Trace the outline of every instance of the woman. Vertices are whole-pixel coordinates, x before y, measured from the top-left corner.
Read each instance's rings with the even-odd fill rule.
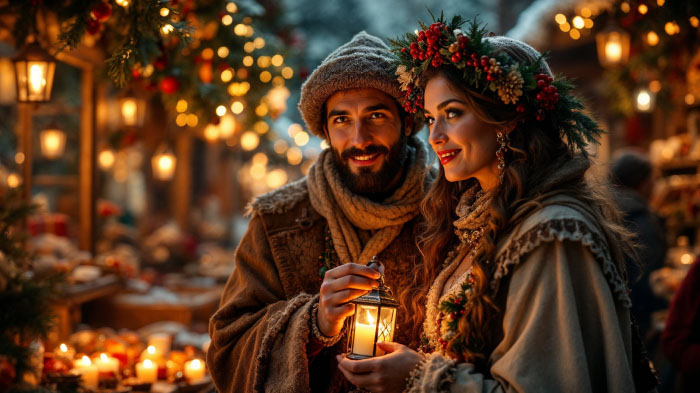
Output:
[[[339,357],[339,367],[351,383],[371,391],[397,391],[424,392],[451,391],[634,392],[632,336],[622,254],[628,239],[603,185],[594,186],[583,177],[592,163],[583,148],[601,132],[593,121],[581,112],[582,104],[569,94],[570,86],[563,80],[556,81],[541,54],[522,42],[504,37],[487,37],[475,20],[466,32],[460,31],[461,21],[458,16],[449,25],[440,20],[424,30],[393,42],[401,63],[396,72],[406,94],[405,110],[424,114],[430,130],[429,141],[441,163],[439,176],[421,204],[427,225],[420,243],[425,260],[414,287],[400,290],[402,302],[412,298],[425,302],[425,314],[412,316],[423,321],[424,344],[420,353],[396,343],[380,343],[388,355],[359,361]]]

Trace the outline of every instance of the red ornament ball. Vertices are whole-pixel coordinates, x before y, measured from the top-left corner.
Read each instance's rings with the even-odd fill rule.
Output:
[[[91,17],[96,20],[102,22],[106,21],[110,16],[112,12],[112,6],[107,2],[100,2],[94,7],[90,13]]]
[[[163,93],[168,94],[172,94],[176,93],[179,89],[179,82],[176,78],[172,76],[168,76],[168,77],[163,78],[160,83],[160,88]]]
[[[99,33],[101,26],[100,22],[97,22],[99,21],[92,19],[87,20],[87,25],[86,29],[87,33],[91,35],[95,35]]]

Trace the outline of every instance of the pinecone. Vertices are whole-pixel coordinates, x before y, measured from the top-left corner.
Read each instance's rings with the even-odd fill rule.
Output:
[[[499,62],[494,58],[490,58],[487,73],[491,74],[495,77],[499,76],[501,73],[500,62]]]
[[[523,93],[522,89],[524,81],[516,66],[511,66],[510,71],[502,78],[498,81],[497,90],[500,99],[506,104],[515,104]]]

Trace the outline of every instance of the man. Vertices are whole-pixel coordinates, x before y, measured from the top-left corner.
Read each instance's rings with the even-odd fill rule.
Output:
[[[307,177],[258,198],[249,205],[250,225],[236,252],[235,269],[228,281],[219,309],[210,320],[211,345],[207,354],[207,363],[216,387],[221,393],[244,392],[327,392],[348,391],[351,387],[339,372],[335,356],[346,351],[343,324],[355,307],[347,303],[377,285],[378,272],[365,266],[375,254],[384,265],[386,281],[396,294],[413,279],[412,269],[420,260],[415,238],[419,203],[425,186],[426,150],[413,135],[418,129],[411,116],[405,115],[397,101],[401,94],[394,72],[393,57],[382,40],[362,32],[328,56],[303,85],[299,108],[310,131],[326,139],[331,147],[323,152],[311,168]],[[393,340],[415,347],[419,342],[412,325],[407,322],[410,312],[402,306],[398,315],[398,328]]]

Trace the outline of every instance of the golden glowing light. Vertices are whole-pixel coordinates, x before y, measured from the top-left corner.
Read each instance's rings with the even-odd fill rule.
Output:
[[[689,21],[692,27],[697,28],[700,26],[700,20],[698,17],[694,16],[693,16],[689,18]]]
[[[257,65],[262,68],[266,68],[270,66],[271,60],[269,56],[260,56],[257,60]]]
[[[635,100],[636,105],[636,109],[641,112],[650,112],[653,108],[653,104],[652,93],[648,90],[642,87],[637,93]]]
[[[239,10],[238,9],[237,5],[233,2],[229,2],[226,6],[226,8],[227,12],[231,13],[235,13]]]
[[[689,93],[685,95],[684,99],[686,104],[688,105],[692,105],[696,102],[694,94]]]
[[[113,165],[115,161],[115,157],[113,151],[109,149],[105,149],[100,152],[98,156],[98,162],[101,169],[106,170],[110,169]]]
[[[575,29],[571,29],[569,32],[571,38],[575,40],[579,39],[581,35],[579,30]]]
[[[52,128],[41,131],[40,136],[40,146],[42,155],[50,159],[55,159],[62,155],[65,150],[66,138],[66,134],[62,130],[55,128]]]
[[[661,90],[662,86],[661,82],[658,80],[652,80],[649,84],[649,88],[651,92],[656,93],[657,93]]]
[[[290,79],[292,78],[294,73],[291,67],[284,67],[281,71],[281,75],[286,79]]]
[[[188,107],[188,102],[184,99],[179,99],[176,104],[176,111],[180,113],[181,113],[186,111]]]
[[[267,165],[268,161],[268,157],[262,152],[257,152],[252,158],[252,160],[253,164],[262,165]]]
[[[190,127],[196,127],[198,124],[198,117],[194,114],[189,114],[188,116],[187,114],[187,119],[186,124]]]
[[[276,153],[280,155],[284,154],[287,150],[288,149],[288,145],[286,141],[282,139],[278,139],[273,145],[273,149]]]
[[[559,26],[560,30],[564,32],[569,32],[571,28],[570,24],[567,22],[568,23],[564,23],[560,25]]]
[[[235,114],[239,114],[243,112],[244,108],[244,104],[242,102],[238,101],[234,101],[231,105],[231,112]]]
[[[630,4],[626,2],[622,2],[624,3],[621,3],[620,8],[624,13],[629,13],[631,9]]]
[[[594,26],[594,23],[592,19],[584,19],[584,27],[590,29]]]
[[[648,11],[648,6],[644,4],[640,4],[638,7],[638,12],[643,15],[645,15]]]
[[[555,20],[559,25],[563,24],[567,22],[567,19],[565,15],[560,13],[559,13],[555,15]]]
[[[249,41],[244,44],[244,50],[246,53],[250,53],[254,51],[255,49],[255,45],[254,43]]]
[[[590,18],[592,14],[592,12],[589,8],[585,7],[581,9],[581,16],[585,18]]]
[[[25,154],[22,152],[17,152],[15,155],[14,159],[16,164],[20,165],[24,163],[25,159]]]
[[[303,132],[303,128],[300,124],[296,123],[294,123],[289,126],[287,131],[289,136],[293,138],[294,138],[297,133],[302,132]]]
[[[275,87],[280,87],[284,86],[285,82],[283,77],[278,75],[274,77],[273,76],[272,82]]]
[[[267,174],[265,179],[266,183],[269,188],[278,188],[284,185],[287,181],[287,176],[286,172],[282,169],[278,168],[271,171]]]
[[[260,73],[260,81],[264,83],[270,82],[270,81],[272,78],[271,73],[268,71],[264,71]]]
[[[160,9],[160,15],[163,17],[167,17],[170,13],[170,9],[166,8],[168,7],[164,7]]]
[[[227,139],[234,135],[236,127],[236,119],[232,114],[228,113],[221,117],[220,122],[218,127],[219,129],[221,139]]]
[[[670,36],[671,36],[680,32],[680,28],[676,22],[670,21],[665,24],[664,29],[666,33]]]
[[[259,137],[255,132],[247,131],[241,135],[241,141],[240,141],[242,150],[251,151],[258,147],[260,141]]]
[[[256,107],[255,112],[257,116],[262,117],[268,114],[269,109],[267,105],[265,103],[261,103]]]
[[[229,54],[229,50],[227,47],[223,46],[217,49],[217,55],[221,58],[226,58]]]
[[[129,6],[130,2],[129,0],[115,0],[115,3],[120,6],[125,7],[125,8]]]
[[[253,65],[254,61],[252,57],[253,56],[245,56],[242,60],[243,65],[247,67],[249,67]]]
[[[220,79],[221,77],[222,82],[229,82],[233,77],[233,72],[230,68],[221,72]]]
[[[234,33],[239,36],[245,36],[247,32],[247,26],[241,23],[239,24],[237,24],[234,28]]]
[[[330,147],[330,146],[326,140],[325,139],[321,141],[320,146],[322,150],[324,150]]]
[[[259,134],[264,134],[268,132],[269,130],[269,125],[264,121],[261,120],[256,122],[254,126],[254,130]]]
[[[694,257],[692,254],[686,253],[681,256],[681,262],[682,264],[687,265],[692,264],[695,258]]]
[[[226,26],[228,26],[232,24],[233,23],[233,19],[231,15],[224,15],[222,18],[222,24]]]
[[[170,180],[174,174],[176,163],[176,158],[169,150],[164,147],[160,147],[159,152],[152,157],[152,165],[154,177],[160,180]],[[156,352],[155,347],[149,346],[146,351],[153,356]],[[143,361],[145,362],[150,362],[150,358]]]
[[[297,146],[305,146],[309,141],[309,134],[303,131],[301,131],[294,136],[294,141]]]
[[[296,146],[289,148],[287,151],[287,160],[290,165],[297,165],[301,163],[303,159],[303,155],[301,150],[297,147]]]
[[[265,42],[264,38],[260,37],[256,37],[253,42],[255,46],[256,49],[260,49],[264,48],[265,44]]]
[[[265,165],[255,164],[251,165],[251,166],[249,171],[251,176],[254,180],[261,180],[265,177],[266,173],[266,169]]]
[[[646,35],[646,39],[647,43],[651,46],[656,46],[659,42],[659,36],[653,31],[649,31]]]
[[[169,35],[173,30],[174,32],[174,27],[170,24],[166,24],[162,26],[160,30],[163,35]]]
[[[665,0],[657,0],[657,5],[661,7],[662,6],[665,4]]]
[[[246,27],[246,31],[245,35],[246,37],[250,37],[254,35],[254,28],[252,26],[248,25]]]
[[[183,113],[181,113],[177,115],[176,119],[176,123],[179,127],[183,127],[187,125],[187,114]]]
[[[29,90],[34,94],[40,94],[43,89],[46,85],[46,68],[44,65],[36,64],[31,64],[29,71]]]
[[[216,125],[209,123],[205,128],[203,132],[204,137],[208,142],[212,143],[218,140],[220,135],[220,133],[219,129]]]
[[[584,20],[581,16],[577,16],[573,18],[572,22],[573,26],[577,29],[581,29],[584,28],[585,22],[584,24]]]
[[[224,105],[220,105],[215,109],[215,113],[220,117],[225,115],[227,111],[226,107]]]
[[[271,59],[271,64],[276,67],[278,67],[282,65],[284,61],[284,60],[283,56],[279,54],[275,54]]]
[[[201,56],[203,60],[212,60],[214,56],[214,50],[211,48],[206,48],[201,52]]]
[[[7,177],[7,185],[11,188],[16,188],[20,185],[21,181],[21,177],[16,173],[9,173]]]

